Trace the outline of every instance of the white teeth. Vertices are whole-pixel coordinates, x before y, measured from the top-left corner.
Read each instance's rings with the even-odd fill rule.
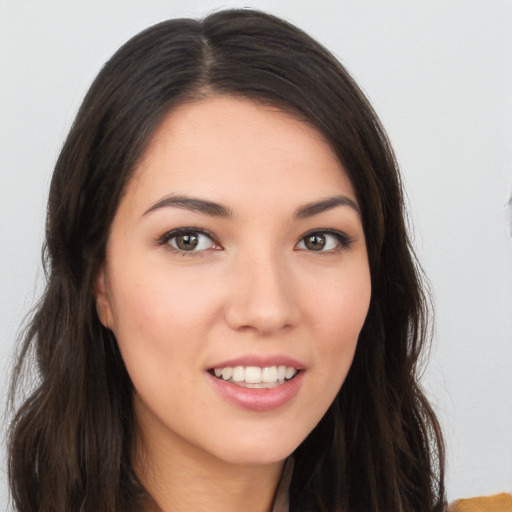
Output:
[[[285,380],[289,380],[295,376],[298,371],[292,367],[286,367],[284,364],[279,366],[260,367],[250,366],[246,367],[242,366],[218,368],[213,369],[215,376],[224,380],[239,383],[243,383],[251,385],[263,385],[260,387],[268,387],[263,384],[282,384]]]
[[[221,369],[222,378],[225,380],[229,380],[232,377],[233,373],[233,368],[229,367],[227,367]]]
[[[272,382],[276,382],[278,379],[278,372],[276,366],[271,366],[273,367],[266,367],[262,369],[261,376],[261,382],[272,383]],[[285,379],[280,379],[283,380]]]
[[[254,384],[261,383],[262,379],[262,369],[258,367],[254,367],[250,366],[252,367],[246,367],[245,372],[245,382],[248,383],[252,383]]]
[[[243,366],[238,366],[233,368],[232,375],[232,380],[236,382],[241,382],[245,380],[245,370]]]
[[[293,368],[288,368],[290,367],[286,368],[286,372],[285,377],[286,379],[290,379],[298,372]]]

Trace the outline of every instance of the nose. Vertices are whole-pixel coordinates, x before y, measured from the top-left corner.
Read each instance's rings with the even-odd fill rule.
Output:
[[[293,326],[298,322],[300,315],[295,287],[291,273],[284,262],[280,262],[277,257],[259,255],[244,259],[237,264],[230,278],[231,289],[225,312],[226,321],[231,328],[237,330],[252,330],[261,335],[268,335]]]

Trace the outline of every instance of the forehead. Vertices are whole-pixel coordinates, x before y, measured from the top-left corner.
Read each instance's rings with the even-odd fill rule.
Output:
[[[169,193],[202,195],[232,204],[238,202],[244,203],[248,196],[257,196],[263,206],[268,202],[286,203],[288,198],[296,204],[340,192],[355,200],[355,194],[349,179],[329,144],[317,130],[290,114],[274,107],[258,104],[248,100],[226,96],[219,96],[181,105],[171,111],[156,130],[128,187],[128,194],[156,198]]]

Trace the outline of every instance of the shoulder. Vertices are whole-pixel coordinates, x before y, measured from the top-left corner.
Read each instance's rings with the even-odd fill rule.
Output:
[[[512,512],[512,495],[507,493],[503,493],[490,496],[465,499],[461,499],[454,502],[448,507],[447,512]]]

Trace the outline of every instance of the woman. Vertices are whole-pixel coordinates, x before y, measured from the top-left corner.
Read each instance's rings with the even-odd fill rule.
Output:
[[[41,383],[19,410],[12,424],[10,448],[10,483],[18,511],[258,510],[323,511],[442,510],[444,505],[443,450],[439,425],[417,382],[416,367],[428,337],[427,305],[406,231],[400,181],[392,150],[373,110],[346,71],[325,49],[295,27],[270,15],[248,10],[218,12],[202,20],[171,20],[147,29],[123,46],[104,67],[86,96],[56,165],[49,197],[46,249],[48,285],[25,338],[13,388],[17,385],[24,360],[35,350]]]

